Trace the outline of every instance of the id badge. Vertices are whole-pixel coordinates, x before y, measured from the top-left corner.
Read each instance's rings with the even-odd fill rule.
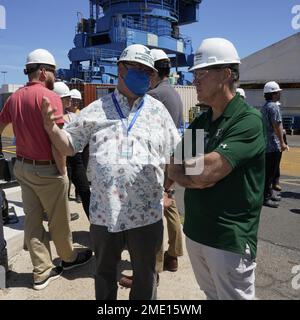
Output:
[[[123,139],[121,143],[120,154],[121,158],[127,159],[131,159],[133,156],[133,140],[132,140],[128,138],[127,139]]]

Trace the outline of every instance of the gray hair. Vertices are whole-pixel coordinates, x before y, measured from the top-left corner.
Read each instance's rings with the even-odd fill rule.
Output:
[[[232,65],[228,66],[228,67],[231,71],[231,78],[230,85],[230,89],[234,94],[236,91],[236,90],[239,86],[239,80],[240,78],[239,65],[238,64]]]

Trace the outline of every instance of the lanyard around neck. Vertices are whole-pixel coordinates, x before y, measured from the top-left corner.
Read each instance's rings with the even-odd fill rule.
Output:
[[[144,104],[144,98],[142,99],[132,120],[128,127],[127,126],[124,121],[124,119],[126,119],[118,102],[114,93],[112,95],[112,99],[116,109],[119,115],[123,125],[126,130],[127,134],[127,136],[133,127],[141,111]]]

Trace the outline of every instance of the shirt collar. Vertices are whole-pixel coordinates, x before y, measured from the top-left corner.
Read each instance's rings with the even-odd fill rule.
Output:
[[[135,101],[133,106],[131,110],[130,108],[127,97],[124,95],[116,88],[114,92],[114,93],[119,104],[121,108],[127,110],[129,112],[135,110],[138,106],[142,98],[139,98]]]
[[[26,86],[40,85],[44,87],[46,87],[44,83],[36,81],[31,81],[27,82]]]
[[[232,100],[228,103],[224,111],[220,117],[217,120],[221,118],[231,118],[233,115],[235,111],[237,104],[238,103],[240,98],[239,95],[235,95]],[[211,120],[213,113],[211,107],[208,111],[208,115]]]
[[[233,115],[235,111],[237,105],[240,99],[241,99],[239,95],[235,95],[231,101],[229,102],[222,115],[223,117],[227,118],[231,118]]]

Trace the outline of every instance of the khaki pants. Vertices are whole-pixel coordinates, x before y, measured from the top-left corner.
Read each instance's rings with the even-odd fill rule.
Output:
[[[170,256],[174,257],[178,257],[183,255],[182,232],[182,228],[180,219],[180,215],[177,208],[175,200],[172,200],[172,205],[164,210],[164,215],[166,219],[167,223],[168,237],[169,238],[168,243],[169,246],[167,251]],[[163,272],[164,249],[163,243],[157,255],[156,260],[156,272]]]
[[[14,167],[14,173],[21,187],[24,213],[25,213],[24,240],[31,257],[33,268],[34,282],[45,280],[53,267],[49,238],[43,225],[43,213],[46,212],[48,216],[48,224],[50,236],[54,243],[58,254],[61,259],[68,262],[76,260],[76,254],[73,248],[72,239],[72,235],[69,224],[70,217],[67,197],[68,181],[67,176],[60,176],[55,165],[43,165],[37,166],[17,160]]]

